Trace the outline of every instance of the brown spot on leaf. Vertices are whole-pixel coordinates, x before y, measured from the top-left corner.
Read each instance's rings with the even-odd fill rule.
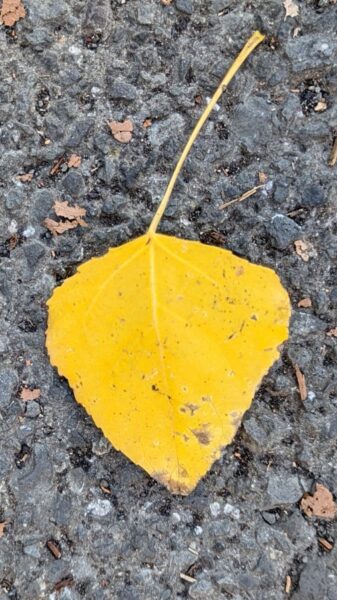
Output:
[[[186,403],[184,406],[184,408],[188,410],[191,416],[193,416],[196,411],[200,408],[199,405],[198,405],[191,403]],[[185,410],[184,412],[186,412]]]
[[[154,479],[164,486],[169,489],[172,494],[175,494],[185,496],[189,494],[191,490],[184,484],[172,478],[168,473],[164,472],[155,472],[151,474]],[[188,473],[185,471],[185,477],[188,477]]]
[[[209,433],[206,428],[206,426],[202,426],[204,427],[200,429],[192,429],[192,432],[195,436],[201,445],[208,445],[210,442],[211,438]]]
[[[234,411],[230,414],[231,418],[232,418],[231,423],[235,429],[236,430],[237,430],[241,423],[242,418],[242,414]]]

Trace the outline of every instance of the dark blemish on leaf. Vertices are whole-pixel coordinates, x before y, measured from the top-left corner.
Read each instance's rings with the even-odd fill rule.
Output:
[[[195,436],[201,445],[208,445],[210,442],[210,435],[206,428],[205,428],[197,430],[197,429],[192,430],[192,432]]]
[[[192,403],[188,403],[183,406],[190,412],[191,416],[193,416],[196,411],[200,408],[199,405],[197,405]],[[186,412],[185,410],[184,412]]]
[[[202,396],[201,399],[203,402],[209,402],[211,401],[211,397],[209,396]]]
[[[172,494],[175,494],[185,496],[189,494],[191,490],[188,486],[172,478],[168,473],[164,472],[155,472],[151,474],[151,477],[166,487],[170,490]],[[184,477],[188,477],[188,473],[184,470],[185,472]]]
[[[258,319],[256,315],[255,314],[250,317],[251,319],[252,320],[257,321]]]
[[[234,411],[230,413],[231,419],[231,423],[235,430],[238,429],[242,419],[242,414],[235,411]]]
[[[153,384],[151,387],[153,391],[159,392],[159,389],[157,385]]]

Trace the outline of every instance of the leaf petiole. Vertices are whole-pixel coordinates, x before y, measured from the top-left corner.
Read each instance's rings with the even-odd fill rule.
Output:
[[[153,218],[147,233],[148,241],[152,238],[156,231],[171,196],[174,186],[185,161],[195,140],[204,124],[223,93],[234,76],[244,62],[255,48],[263,41],[265,36],[258,31],[255,31],[237,56],[224,77],[204,111],[197,122],[177,163],[160,204]]]

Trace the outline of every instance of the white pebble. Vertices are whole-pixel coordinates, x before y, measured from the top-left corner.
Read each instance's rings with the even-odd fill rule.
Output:
[[[35,233],[35,229],[32,225],[28,225],[23,232],[23,236],[27,238],[32,237]]]
[[[90,513],[95,516],[99,517],[103,517],[107,515],[111,510],[111,505],[109,501],[107,500],[102,500],[98,499],[98,500],[90,502],[88,506],[87,507],[87,512]]]
[[[18,230],[18,226],[17,221],[13,219],[10,223],[8,227],[8,230],[10,234],[15,234]]]
[[[219,502],[214,502],[212,503],[211,503],[209,508],[210,508],[211,515],[214,517],[216,517],[220,514],[221,510],[221,506]]]
[[[175,512],[173,512],[171,516],[172,520],[172,522],[177,524],[178,523],[181,521],[181,517],[180,517],[179,513]]]

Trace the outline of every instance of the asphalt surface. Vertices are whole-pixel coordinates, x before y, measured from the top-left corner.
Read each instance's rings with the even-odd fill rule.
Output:
[[[24,0],[27,15],[11,28],[0,26],[0,356],[0,523],[0,600],[61,599],[171,600],[176,598],[247,600],[337,600],[336,522],[330,519],[309,518],[300,510],[300,498],[318,482],[337,494],[336,446],[337,418],[336,336],[326,334],[337,326],[337,283],[336,168],[327,164],[337,131],[337,5],[327,0],[298,0],[299,16],[286,18],[281,0],[174,0],[166,6],[158,0],[56,0]],[[290,335],[280,358],[265,378],[233,442],[189,497],[173,496],[110,445],[75,401],[67,382],[51,367],[45,348],[46,302],[53,290],[84,261],[145,232],[181,149],[202,109],[241,46],[257,27],[268,36],[237,76],[207,124],[188,159],[161,226],[160,231],[225,247],[253,262],[275,268],[291,297],[293,313]],[[86,208],[86,225],[53,236],[44,223],[46,218],[57,219],[53,207],[56,198]],[[130,143],[122,144],[113,138],[106,121],[131,119],[134,129]],[[256,186],[262,180],[265,185],[255,195],[222,211],[219,206]],[[300,398],[294,364],[304,373],[308,394]],[[36,400],[22,401],[22,388],[41,391]],[[73,153],[81,158],[79,167],[68,167]],[[300,239],[306,248],[301,257],[294,243]],[[297,305],[303,298],[311,300],[307,308]]]

